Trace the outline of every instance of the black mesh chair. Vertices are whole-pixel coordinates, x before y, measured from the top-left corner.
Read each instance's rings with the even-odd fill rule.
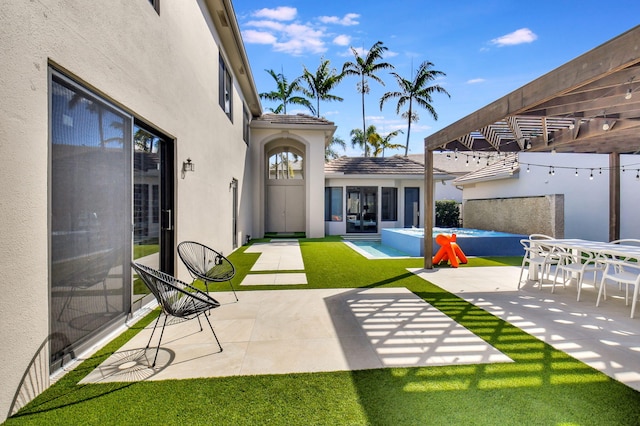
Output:
[[[165,326],[169,316],[186,319],[197,318],[202,332],[203,328],[199,316],[213,308],[218,308],[221,304],[206,293],[167,274],[136,262],[131,262],[131,266],[156,298],[161,307],[165,317],[153,362],[152,367],[155,365]],[[207,315],[203,315],[208,323],[221,352],[222,347],[210,322]],[[156,321],[148,343],[145,349],[148,349],[161,315],[159,315]]]
[[[235,274],[235,269],[232,263],[220,253],[200,243],[191,241],[184,241],[179,244],[177,248],[179,257],[186,266],[194,280],[199,279],[204,282],[208,293],[208,283],[213,282],[221,282],[228,281],[237,302],[238,300],[236,293],[231,281]]]

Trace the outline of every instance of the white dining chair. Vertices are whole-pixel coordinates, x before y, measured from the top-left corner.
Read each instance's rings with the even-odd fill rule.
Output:
[[[600,305],[601,295],[606,301],[606,281],[609,280],[625,286],[625,303],[628,307],[629,301],[629,286],[633,286],[633,296],[630,317],[633,319],[640,285],[640,263],[632,261],[618,259],[614,257],[608,257],[604,259],[605,267],[601,281],[596,306]]]
[[[545,274],[549,279],[552,266],[558,264],[560,260],[560,249],[544,243],[544,239],[522,239],[520,242],[524,249],[525,253],[523,257],[518,285],[518,289],[520,289],[525,269],[527,269],[527,279],[531,279],[536,281],[540,290],[544,282]]]
[[[577,251],[567,250],[559,253],[560,259],[556,267],[553,282],[552,293],[554,292],[558,275],[561,271],[562,286],[566,288],[566,283],[576,277],[577,293],[577,301],[580,301],[581,289],[584,282],[585,274],[593,272],[593,286],[597,289],[597,272],[604,270],[604,265],[594,253],[586,251]]]

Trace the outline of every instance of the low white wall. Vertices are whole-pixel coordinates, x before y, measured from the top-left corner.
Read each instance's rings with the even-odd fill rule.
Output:
[[[604,241],[609,239],[609,177],[608,173],[609,161],[608,155],[594,154],[569,154],[519,153],[520,169],[519,174],[510,179],[504,179],[465,186],[463,196],[464,200],[564,194],[564,233],[566,238],[580,238]],[[640,199],[637,195],[640,190],[640,181],[635,181],[636,169],[640,168],[640,163],[637,156],[623,155],[620,163],[627,166],[626,172],[621,174],[621,238],[640,238],[640,223],[637,212],[640,207]],[[554,166],[554,175],[549,174],[550,166]],[[521,213],[524,217],[531,212],[523,211]],[[592,168],[593,179],[589,178]],[[574,176],[578,167],[578,177]]]

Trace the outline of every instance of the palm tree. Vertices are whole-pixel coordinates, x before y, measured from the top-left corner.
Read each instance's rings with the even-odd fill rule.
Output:
[[[375,125],[371,125],[366,129],[366,133],[363,133],[361,129],[352,129],[350,133],[351,137],[351,143],[352,147],[359,147],[365,153],[365,157],[367,157],[369,152],[369,148],[377,144],[380,136],[377,132]]]
[[[349,75],[359,76],[361,80],[358,84],[358,90],[362,96],[362,134],[366,134],[365,111],[365,94],[369,92],[369,88],[367,79],[370,78],[378,82],[384,86],[384,82],[374,73],[383,69],[394,69],[393,65],[386,62],[379,62],[382,58],[384,51],[388,50],[381,41],[377,41],[369,50],[364,58],[360,56],[356,50],[352,47],[351,48],[355,58],[355,62],[347,62],[343,65],[342,74]],[[365,143],[365,156],[368,156],[368,151]]]
[[[344,74],[337,74],[336,69],[329,69],[330,61],[322,58],[319,66],[314,75],[303,65],[304,72],[299,81],[306,83],[307,87],[302,89],[303,93],[307,96],[316,100],[316,111],[317,117],[320,117],[320,100],[327,101],[343,101],[343,98],[329,93],[343,78]]]
[[[338,158],[339,154],[337,152],[334,148],[334,146],[341,147],[344,151],[346,148],[346,144],[344,140],[338,136],[334,136],[332,140],[325,148],[325,162]]]
[[[384,158],[385,149],[397,149],[404,148],[404,145],[400,144],[392,144],[390,141],[400,133],[404,132],[400,129],[393,131],[383,137],[379,134],[376,143],[373,147],[373,151],[372,155],[376,158],[379,154]]]
[[[405,157],[408,153],[411,123],[418,121],[419,117],[413,110],[413,102],[427,110],[435,121],[439,117],[431,103],[433,92],[443,93],[450,97],[450,95],[441,85],[426,85],[437,77],[446,75],[444,72],[431,69],[434,64],[428,61],[424,61],[418,68],[415,78],[411,80],[404,79],[396,73],[392,72],[400,88],[400,91],[390,92],[385,93],[380,100],[380,109],[382,110],[384,103],[391,98],[398,98],[396,109],[396,113],[399,114],[401,108],[408,102],[408,110],[402,116],[407,119],[408,123],[407,132],[407,138],[405,148]]]
[[[300,96],[294,96],[294,93],[303,91],[299,83],[299,79],[295,79],[289,85],[287,78],[281,73],[276,74],[273,70],[264,70],[271,75],[276,82],[277,90],[269,92],[264,92],[259,94],[260,98],[269,100],[271,101],[280,102],[275,109],[270,108],[270,111],[276,114],[287,114],[287,104],[295,104],[305,106],[315,115],[315,110],[309,100]]]

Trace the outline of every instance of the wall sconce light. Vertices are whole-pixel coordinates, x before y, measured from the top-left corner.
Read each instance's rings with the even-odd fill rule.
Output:
[[[184,162],[183,163],[182,171],[185,172],[194,172],[195,170],[195,165],[190,158],[186,158],[188,159]]]
[[[181,173],[181,178],[184,179],[186,174],[186,172],[194,172],[195,170],[195,165],[190,158],[187,158],[187,160],[183,162]]]
[[[625,99],[628,100],[632,98],[632,96],[633,92],[631,88],[629,88],[626,93],[625,95]]]
[[[606,120],[602,126],[602,130],[607,131],[610,129],[610,125]]]

